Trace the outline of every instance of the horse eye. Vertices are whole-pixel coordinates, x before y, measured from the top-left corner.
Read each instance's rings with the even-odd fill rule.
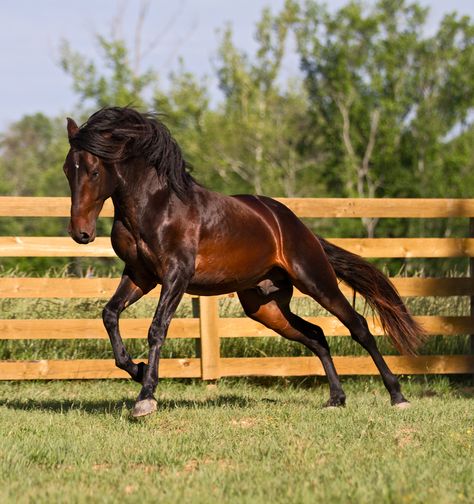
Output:
[[[91,176],[93,179],[97,179],[99,175],[99,171],[95,170],[97,171],[93,171],[91,174]]]

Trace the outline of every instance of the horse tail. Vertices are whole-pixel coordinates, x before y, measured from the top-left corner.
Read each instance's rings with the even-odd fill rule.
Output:
[[[395,287],[385,275],[372,265],[359,256],[332,244],[318,236],[320,242],[337,276],[354,290],[362,295],[372,309],[378,313],[384,333],[388,335],[399,352],[403,354],[416,355],[418,347],[426,340],[426,332],[411,316]]]

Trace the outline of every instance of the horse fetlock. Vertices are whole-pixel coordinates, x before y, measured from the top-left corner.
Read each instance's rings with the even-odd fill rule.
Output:
[[[135,370],[134,368],[133,374],[131,374],[132,378],[135,382],[142,383],[148,368],[148,365],[143,362],[141,362],[135,365],[134,366]]]

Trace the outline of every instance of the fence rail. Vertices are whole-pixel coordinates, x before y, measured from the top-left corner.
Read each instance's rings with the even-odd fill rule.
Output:
[[[0,278],[0,298],[108,298],[112,296],[117,286],[119,278],[32,278],[12,277],[10,278]],[[474,278],[466,277],[452,278],[391,277],[391,281],[403,297],[432,296],[469,296],[474,290]],[[160,286],[147,293],[147,297],[158,298],[160,293]],[[340,283],[341,291],[348,296],[352,294],[352,289]],[[303,297],[302,293],[295,289],[293,297]],[[232,297],[236,294],[230,294],[225,297]],[[185,295],[185,297],[197,297],[193,296]]]
[[[334,238],[329,241],[360,255],[372,258],[434,258],[467,257],[472,265],[474,254],[474,199],[296,199],[279,199],[301,217],[334,218],[378,217],[383,218],[442,218],[459,217],[468,218],[470,227],[464,238],[378,238],[370,239]],[[263,375],[268,376],[323,375],[323,369],[316,357],[294,357],[224,358],[220,356],[220,342],[222,338],[265,337],[277,336],[272,331],[249,319],[219,317],[219,297],[197,298],[200,317],[173,319],[168,338],[192,338],[198,341],[198,355],[183,359],[163,359],[160,368],[160,376],[211,379],[227,376]],[[116,278],[13,278],[0,278],[0,298],[110,298],[119,282]],[[0,379],[59,379],[120,378],[127,376],[115,366],[112,359],[72,360],[0,361]],[[0,340],[49,339],[103,339],[108,337],[99,319],[0,319]],[[88,246],[77,245],[66,237],[5,237],[0,237],[0,257],[114,257],[109,238],[101,237]],[[429,356],[386,356],[387,361],[396,373],[411,374],[450,373],[474,373],[474,357],[470,355]],[[403,297],[444,296],[466,296],[474,298],[474,277],[458,278],[391,278]],[[0,197],[0,217],[65,217],[69,215],[70,198],[30,198]],[[474,334],[474,320],[472,316],[418,316],[417,320],[433,335]],[[378,374],[369,357],[335,356],[334,361],[339,374]],[[150,319],[121,319],[123,338],[145,338]],[[307,318],[321,327],[328,336],[348,336],[348,331],[336,318],[327,316]],[[369,326],[375,335],[383,334],[378,319],[368,317]],[[110,202],[106,202],[101,217],[109,217],[114,214]],[[351,298],[353,290],[341,285],[344,294]],[[147,296],[159,297],[158,287]],[[296,291],[294,296],[303,297],[301,293]]]
[[[429,218],[474,217],[474,199],[439,199],[385,198],[381,199],[365,198],[274,198],[287,206],[300,217],[329,218],[359,218],[363,217],[402,218]],[[70,197],[0,197],[0,217],[12,216],[17,217],[68,217],[70,210]],[[101,213],[101,217],[113,217],[113,205],[108,199],[105,203]]]
[[[333,243],[349,251],[368,258],[409,258],[413,257],[424,258],[474,257],[474,238],[327,238]],[[0,257],[116,257],[108,237],[98,237],[86,247],[76,243],[66,237],[0,237]]]

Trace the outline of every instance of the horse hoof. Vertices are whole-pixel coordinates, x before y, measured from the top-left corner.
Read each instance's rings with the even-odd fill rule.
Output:
[[[154,399],[145,399],[136,402],[132,411],[132,417],[137,418],[142,417],[151,414],[157,410],[157,401]]]
[[[345,406],[345,400],[346,402],[345,396],[341,396],[343,397],[336,397],[330,398],[327,402],[323,404],[323,409],[335,409],[344,408]]]
[[[345,403],[333,403],[328,401],[327,403],[323,404],[322,409],[325,410],[333,410],[340,409],[345,407]]]
[[[396,408],[401,409],[406,409],[411,408],[411,403],[407,401],[403,401],[405,402],[398,403],[394,405]]]

